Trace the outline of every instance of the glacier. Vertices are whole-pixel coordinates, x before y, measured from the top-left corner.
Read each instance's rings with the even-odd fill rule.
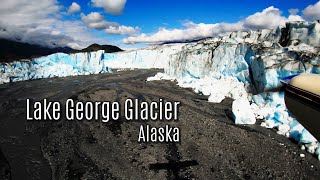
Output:
[[[289,22],[283,27],[279,27],[273,30],[263,30],[248,32],[233,32],[228,36],[217,38],[210,38],[191,44],[187,44],[178,52],[170,56],[169,65],[165,68],[165,75],[177,80],[179,86],[192,88],[195,92],[210,96],[207,101],[212,102],[219,102],[225,97],[230,97],[235,99],[233,106],[233,112],[235,123],[242,124],[254,124],[255,122],[252,117],[263,120],[261,126],[268,128],[276,128],[278,133],[293,139],[306,148],[308,152],[318,152],[320,148],[318,141],[300,124],[294,118],[286,108],[284,100],[284,92],[280,89],[282,88],[281,79],[303,73],[311,73],[320,74],[320,25],[318,21],[313,22]],[[235,78],[236,82],[228,83],[224,80],[228,78]],[[226,88],[225,86],[232,87],[234,84],[237,88],[236,93],[232,93],[232,88]],[[153,80],[160,80],[162,76],[155,76]],[[248,105],[252,111],[248,111]],[[244,98],[248,102],[243,102]],[[317,155],[320,161],[319,153]]]
[[[153,46],[141,49],[114,53],[108,53],[104,54],[104,58],[103,60],[108,68],[138,68],[142,69],[146,68],[158,68],[162,69],[166,67],[167,67],[168,63],[169,60],[171,55],[181,50],[181,48],[185,45],[183,44],[166,44],[158,46]]]
[[[112,53],[104,53],[104,51],[70,54],[58,53],[43,57],[9,63],[0,63],[0,84],[11,82],[44,78],[93,74],[109,72],[116,68],[157,68],[164,69],[164,73],[160,73],[146,80],[176,80],[179,86],[191,88],[197,93],[207,95],[209,102],[219,103],[226,97],[234,98],[233,111],[235,123],[244,124],[254,124],[256,119],[264,120],[261,125],[267,128],[276,128],[279,133],[295,140],[308,151],[316,154],[320,158],[319,153],[320,149],[318,141],[302,126],[297,122],[287,109],[284,102],[281,79],[302,73],[311,73],[320,74],[320,24],[318,20],[313,22],[289,22],[285,25],[272,30],[266,29],[248,32],[232,32],[227,36],[204,39],[194,43],[179,43],[156,45],[141,49]]]
[[[70,54],[58,53],[47,56],[31,59],[33,60],[26,60],[14,61],[10,63],[0,63],[0,84],[19,81],[55,77],[61,77],[81,75],[86,75],[110,72],[112,68],[164,68],[168,63],[170,55],[180,50],[184,44],[169,44],[171,45],[153,46],[147,48],[116,53],[104,53],[104,50],[100,50],[96,52],[89,52]]]
[[[47,56],[36,58],[29,60],[15,61],[11,63],[4,63],[0,64],[0,84],[11,82],[44,78],[57,77],[64,77],[69,76],[82,75],[95,74],[105,72],[109,72],[109,69],[102,60],[104,55],[104,51],[100,49],[100,51],[88,53],[82,53],[72,54],[58,53]]]

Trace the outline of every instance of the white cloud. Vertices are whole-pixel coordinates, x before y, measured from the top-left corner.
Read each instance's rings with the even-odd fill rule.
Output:
[[[305,21],[301,16],[297,15],[289,15],[288,19],[286,20],[289,21]]]
[[[301,11],[298,9],[290,9],[288,10],[290,14],[288,18],[288,21],[306,21],[299,15],[297,14]]]
[[[138,27],[134,27],[121,25],[119,26],[111,26],[105,29],[105,32],[109,34],[123,34],[121,35],[133,34],[137,33],[137,30],[138,32],[140,28]]]
[[[27,0],[3,0],[2,2],[1,0],[0,13],[1,17],[0,21],[2,22],[6,22],[12,24],[19,25],[23,25],[30,24],[30,22],[37,23],[37,20],[45,21],[50,21],[54,18],[48,16],[53,15],[60,9],[60,8],[55,0],[44,0],[46,1],[38,0],[31,1]]]
[[[94,42],[102,41],[89,32],[89,29],[80,21],[66,21],[61,19],[61,16],[63,7],[60,6],[56,0],[2,0],[0,8],[0,38],[16,40],[33,44],[37,44],[50,47],[57,47],[70,46],[73,48],[82,48]]]
[[[300,10],[298,9],[290,9],[288,10],[291,15],[297,15],[298,14]]]
[[[81,16],[82,21],[90,28],[96,29],[99,30],[104,30],[106,33],[111,34],[121,34],[126,35],[131,34],[135,34],[139,29],[138,27],[134,27],[121,25],[119,23],[106,21],[104,17],[98,12],[92,12],[87,15],[86,15],[82,13]]]
[[[126,0],[91,0],[91,1],[95,7],[100,7],[104,8],[105,11],[111,14],[118,15],[122,14],[122,12],[125,6],[126,2]]]
[[[245,26],[249,28],[250,29],[272,29],[280,25],[284,25],[287,19],[285,17],[281,16],[282,12],[279,9],[272,6],[265,9],[261,12],[258,12],[248,17],[244,20]]]
[[[258,12],[242,20],[235,23],[223,23],[209,24],[201,23],[197,24],[189,21],[183,24],[184,28],[178,29],[173,29],[161,28],[156,32],[152,34],[147,34],[143,33],[137,36],[131,36],[124,39],[123,38],[123,42],[127,44],[136,43],[160,43],[170,41],[179,41],[199,39],[202,38],[220,36],[225,35],[233,31],[257,30],[258,29],[271,29],[275,28],[280,25],[284,25],[288,21],[304,20],[298,15],[291,15],[288,17],[282,16],[282,12],[277,8],[272,6],[265,9],[261,12]]]
[[[183,29],[175,29],[169,30],[165,28],[161,28],[155,33],[151,35],[141,34],[138,36],[132,36],[124,39],[123,43],[133,43],[137,42],[152,43],[158,43],[168,41],[176,41],[187,40],[198,39],[202,38],[207,37],[217,36],[225,32],[229,32],[233,31],[242,30],[243,26],[242,22],[233,24],[231,23],[203,24],[205,23],[196,24],[192,22],[188,22],[188,23],[183,25],[187,28]]]
[[[96,29],[100,30],[105,29],[110,26],[115,25],[113,26],[118,26],[118,24],[116,23],[106,21],[104,17],[99,13],[97,12],[92,12],[87,15],[86,15],[82,13],[81,16],[82,21],[90,28]]]
[[[73,3],[69,6],[68,13],[70,14],[78,12],[80,12],[81,8],[80,5],[75,2],[71,2]]]
[[[308,20],[320,20],[320,2],[319,0],[316,4],[312,5],[310,5],[307,7],[302,11],[303,13],[303,17]]]

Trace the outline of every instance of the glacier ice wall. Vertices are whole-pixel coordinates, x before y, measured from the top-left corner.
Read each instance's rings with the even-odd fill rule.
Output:
[[[281,90],[282,85],[280,80],[286,77],[303,73],[315,73],[320,74],[320,25],[318,21],[314,22],[297,22],[287,23],[285,27],[280,27],[274,30],[263,30],[251,32],[233,32],[228,37],[206,39],[194,44],[185,45],[180,51],[170,57],[168,65],[165,69],[166,74],[176,78],[180,85],[183,84],[183,87],[191,87],[197,92],[199,91],[206,95],[210,95],[208,100],[214,102],[220,101],[221,97],[215,100],[207,89],[209,87],[214,88],[210,85],[206,85],[207,88],[203,88],[203,81],[209,82],[209,79],[223,80],[227,77],[233,77],[243,84],[246,90],[252,113],[246,114],[237,113],[240,107],[238,101],[242,101],[244,96],[234,95],[230,89],[225,93],[221,93],[222,96],[236,98],[234,114],[236,121],[238,119],[241,124],[250,124],[255,121],[245,118],[245,116],[249,117],[253,114],[258,119],[262,119],[265,121],[260,125],[270,128],[277,128],[278,133],[294,139],[302,144],[307,143],[306,147],[308,151],[319,152],[320,147],[316,139],[305,129],[298,123],[286,108],[284,101],[284,94]],[[243,108],[240,112],[246,112],[247,108]],[[219,92],[216,89],[213,93]]]
[[[10,82],[36,79],[54,77],[61,77],[78,75],[95,74],[103,72],[108,72],[108,68],[103,60],[104,54],[104,50],[95,52],[85,53],[70,54],[58,53],[47,56],[36,58],[32,60],[15,61],[11,63],[0,64],[0,84]]]
[[[95,52],[78,53],[74,54],[57,53],[47,56],[36,58],[32,60],[15,61],[11,63],[0,63],[0,84],[11,82],[36,79],[54,77],[61,77],[79,75],[95,74],[99,73],[108,72],[112,68],[163,68],[167,66],[170,55],[180,51],[180,50],[184,44],[170,44],[168,45],[154,46],[136,50],[127,51],[116,53],[106,53],[102,50]]]
[[[317,46],[320,42],[319,23],[315,22],[313,23],[288,23],[286,27],[280,27],[275,30],[265,30],[250,32],[239,32],[231,33],[229,37],[224,37],[220,39],[211,39],[202,41],[195,44],[184,46],[181,51],[171,56],[169,63],[165,71],[168,74],[180,78],[188,74],[196,78],[200,78],[207,76],[214,78],[219,78],[222,76],[235,76],[239,81],[244,82],[249,90],[254,93],[258,93],[276,89],[282,87],[279,79],[304,72],[315,73],[319,73],[320,68],[319,50]],[[315,31],[319,33],[313,36],[318,40],[309,40],[308,34]],[[282,47],[284,41],[288,46]],[[306,47],[301,50],[301,46]],[[299,27],[304,30],[297,29]],[[304,44],[309,42],[312,44]],[[291,24],[298,24],[294,26]],[[308,37],[306,41],[305,37]]]
[[[304,22],[288,23],[287,22],[286,27],[283,28],[282,41],[282,45],[287,46],[299,44],[307,44],[314,47],[320,47],[320,40],[319,42],[320,36],[320,25],[319,21],[312,22],[314,23]]]
[[[163,68],[167,67],[168,62],[171,55],[179,51],[180,51],[184,44],[166,44],[159,46],[155,46],[149,47],[142,49],[128,51],[113,53],[106,53],[104,56],[105,65],[111,68]]]

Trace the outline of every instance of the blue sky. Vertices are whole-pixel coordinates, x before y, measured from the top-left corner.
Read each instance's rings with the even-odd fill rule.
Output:
[[[162,43],[167,41],[186,40],[223,35],[231,31],[244,30],[255,30],[263,28],[271,29],[284,24],[288,21],[304,20],[309,21],[320,19],[320,2],[316,0],[228,0],[221,1],[211,0],[113,0],[22,0],[4,0],[2,7],[0,7],[0,27],[7,29],[7,31],[0,31],[0,37],[12,39],[16,39],[27,42],[49,46],[70,46],[76,48],[80,48],[95,42],[103,44],[113,44],[125,48],[131,48],[142,47],[152,44]]]

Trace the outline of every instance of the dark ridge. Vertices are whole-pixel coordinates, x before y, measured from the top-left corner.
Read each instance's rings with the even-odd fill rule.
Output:
[[[38,45],[34,45],[26,43],[19,42],[11,40],[4,39],[0,39],[0,63],[5,62],[11,62],[17,60],[26,59],[30,59],[42,56],[44,56],[59,52],[68,53],[72,51],[73,49],[66,47],[51,48],[45,47]]]
[[[182,43],[192,43],[197,42],[208,39],[213,38],[211,37],[206,37],[204,38],[197,39],[185,40],[175,40],[163,42],[162,44],[167,44]]]
[[[75,50],[71,48],[67,47],[63,47],[51,48],[38,45],[35,45],[16,41],[5,39],[1,39],[0,37],[0,63],[7,63],[12,62],[18,60],[27,59],[31,59],[56,53],[60,52],[65,53],[69,53],[89,52],[101,50],[105,50],[106,53],[118,52],[123,50],[116,46],[109,45],[105,45],[93,44],[81,50]]]
[[[100,50],[104,50],[106,54],[107,53],[111,53],[116,52],[123,51],[123,50],[116,46],[110,45],[105,45],[93,44],[89,46],[88,47],[81,50],[74,50],[70,53],[88,52],[96,51]]]

